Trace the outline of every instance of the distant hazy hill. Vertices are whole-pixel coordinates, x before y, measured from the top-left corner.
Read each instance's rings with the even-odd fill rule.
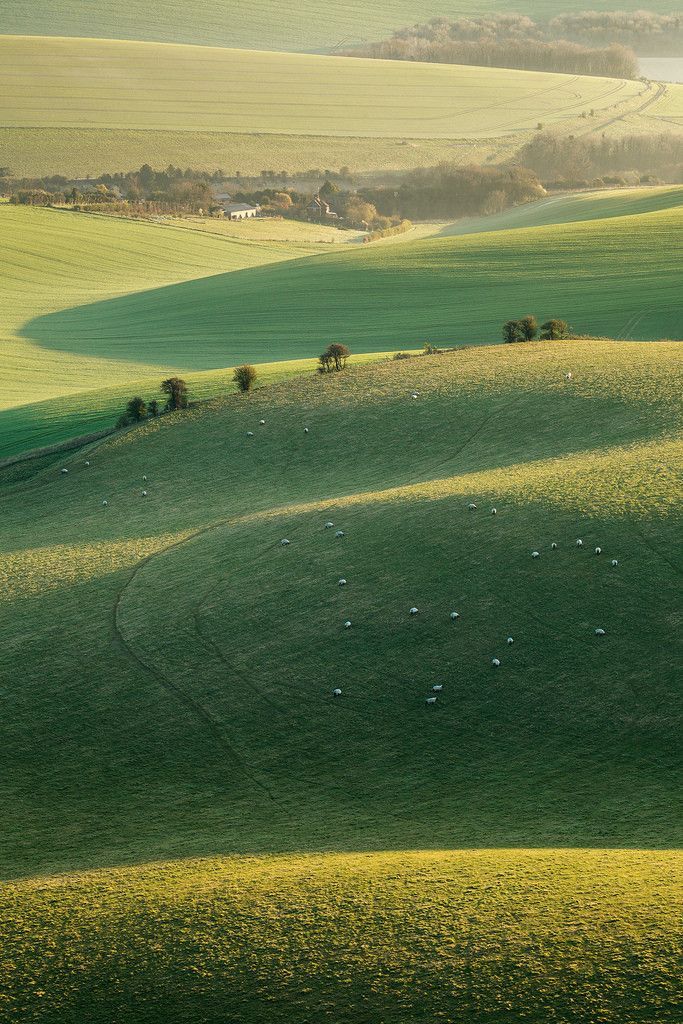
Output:
[[[155,4],[142,5],[134,0],[121,0],[102,4],[87,0],[4,0],[0,6],[0,29],[6,33],[70,35],[208,44],[252,48],[295,50],[327,50],[344,45],[377,40],[399,27],[439,15],[450,16],[491,11],[514,10],[542,17],[548,17],[573,10],[636,10],[642,7],[664,13],[675,11],[681,4],[669,0],[550,0],[425,0],[376,0],[363,4],[347,0],[326,4],[303,0],[286,5],[277,0],[234,0],[230,3],[220,0],[157,0]]]

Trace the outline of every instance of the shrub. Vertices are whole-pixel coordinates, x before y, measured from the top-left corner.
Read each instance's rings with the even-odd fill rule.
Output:
[[[187,408],[188,402],[188,395],[186,382],[182,379],[177,377],[172,377],[162,382],[161,387],[161,392],[169,396],[165,407],[169,411],[174,411]]]
[[[541,340],[557,340],[564,339],[570,336],[571,329],[566,321],[559,319],[550,319],[541,325]]]
[[[257,377],[257,372],[255,367],[250,364],[244,364],[236,368],[233,375],[233,380],[237,385],[240,392],[245,393],[251,390]]]

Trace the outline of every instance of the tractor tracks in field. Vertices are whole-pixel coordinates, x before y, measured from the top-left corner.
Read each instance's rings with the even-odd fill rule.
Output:
[[[655,93],[647,98],[645,102],[638,107],[626,111],[580,133],[575,133],[581,137],[587,135],[594,134],[605,129],[627,117],[636,115],[640,115],[664,96],[666,92],[666,84],[662,83],[657,83]]]

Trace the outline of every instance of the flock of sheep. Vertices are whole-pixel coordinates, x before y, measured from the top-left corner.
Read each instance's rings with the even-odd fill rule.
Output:
[[[434,684],[431,688],[432,694],[426,698],[426,705],[434,705],[438,699],[438,694],[443,691],[443,684]],[[492,668],[498,668],[502,665],[499,657],[493,657],[491,661]],[[594,629],[594,634],[601,637],[607,635],[604,628],[599,627]],[[460,618],[460,613],[454,610],[450,612],[450,620],[454,622]],[[332,695],[337,698],[342,696],[342,689],[336,686],[332,691]],[[415,616],[419,614],[419,608],[413,605],[409,610],[409,616]],[[470,502],[467,507],[470,512],[475,512],[478,508],[476,503]],[[340,539],[345,536],[345,532],[338,528],[335,533],[335,538]],[[325,530],[334,529],[334,524],[331,520],[324,523]],[[280,543],[282,547],[287,547],[291,544],[289,538],[283,538]],[[533,560],[541,557],[540,551],[534,549],[531,553]],[[338,587],[344,587],[348,584],[346,578],[339,578]],[[344,623],[344,629],[352,629],[352,621],[347,619]],[[599,557],[602,553],[602,547],[596,546],[593,553]],[[509,647],[514,643],[514,637],[508,635],[506,642]],[[577,548],[583,548],[583,540],[579,537],[575,543]],[[412,399],[418,399],[420,395],[419,391],[414,391],[410,393]],[[489,513],[493,516],[497,515],[497,508],[492,506]],[[611,566],[616,568],[619,564],[616,558],[611,560]],[[552,541],[550,548],[554,551],[558,549],[558,544]],[[249,438],[254,437],[254,431],[247,431],[245,435]],[[564,378],[569,381],[573,378],[572,373],[567,373]],[[146,498],[148,494],[146,489],[142,489],[141,496]],[[64,476],[70,471],[66,468],[62,468],[61,472]],[[267,421],[260,419],[258,424],[263,427]],[[108,502],[105,498],[102,502],[103,507],[108,507]],[[147,476],[143,475],[142,480],[143,484],[147,484]],[[306,425],[303,429],[305,434],[309,434],[309,429]],[[85,467],[90,467],[90,460],[84,462]]]

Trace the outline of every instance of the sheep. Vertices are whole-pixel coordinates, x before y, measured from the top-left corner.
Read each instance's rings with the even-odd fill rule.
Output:
[[[345,536],[345,532],[341,530],[337,530],[335,534],[336,539],[337,538],[341,538]]]
[[[417,399],[419,396],[419,392],[415,391],[411,394],[412,399]]]
[[[551,550],[557,550],[558,548],[558,546],[556,542],[552,542],[551,545]]]
[[[599,546],[595,548],[595,553],[596,555],[600,555],[602,552],[601,546],[600,548]]]
[[[62,474],[65,475],[69,472],[67,468],[62,468],[61,471]]]
[[[411,607],[409,613],[410,615],[414,615],[418,614],[419,609],[416,607]]]
[[[594,632],[596,636],[604,636],[606,635],[606,631],[602,628],[595,628]]]
[[[290,542],[287,538],[281,540],[281,546],[289,546]]]
[[[148,478],[147,475],[143,475],[142,479],[144,481],[142,482],[147,482]]]
[[[339,578],[338,585],[341,587],[347,585],[347,581],[345,578],[341,578],[340,580]]]
[[[471,511],[473,511],[477,509],[477,505],[474,503],[469,503],[468,505],[468,509]]]
[[[536,559],[540,557],[540,553],[538,551],[534,550],[533,552],[532,550],[531,557],[534,559]]]
[[[512,645],[514,642],[514,638],[510,636],[508,636],[506,641],[508,645]]]
[[[304,428],[304,433],[307,434],[309,433],[309,428],[307,427]]]
[[[450,619],[453,621],[459,619],[460,615],[457,611],[452,611],[450,614]]]
[[[251,431],[248,431],[246,435],[248,437],[253,437],[254,435],[255,434]]]
[[[567,372],[565,375],[565,380],[570,381],[573,379],[573,375],[571,372]]]
[[[437,692],[441,692],[443,689],[443,684],[436,684],[432,686],[432,691]]]
[[[325,529],[330,529],[334,527],[334,523],[330,521],[329,521],[325,523]]]
[[[147,490],[142,490],[141,495],[143,497],[147,497],[148,493]]]
[[[496,515],[497,513],[497,509],[494,507],[492,507],[490,511],[491,516],[492,515]]]
[[[581,539],[577,539],[576,542],[576,547],[580,548],[581,547],[583,546],[583,542]]]
[[[89,467],[90,465],[90,461],[86,460],[84,463],[85,467]]]
[[[426,698],[426,704],[430,705],[434,705],[437,701],[437,696],[432,696],[434,697],[430,697]]]
[[[105,507],[109,506],[108,505],[108,501],[107,500],[103,500],[102,502],[102,506]]]
[[[352,624],[351,620],[346,620],[344,624],[344,627],[347,629],[351,628]]]
[[[497,667],[496,668],[500,667],[501,663],[499,659],[497,658],[493,658],[491,663],[493,667]]]
[[[338,697],[342,695],[342,691],[340,688],[336,688],[331,692],[333,692],[333,696]]]
[[[619,564],[617,559],[612,559],[611,562],[611,566],[613,567],[617,567],[618,565]]]
[[[260,421],[259,419],[259,425],[265,425],[266,422],[265,419],[261,419]]]

